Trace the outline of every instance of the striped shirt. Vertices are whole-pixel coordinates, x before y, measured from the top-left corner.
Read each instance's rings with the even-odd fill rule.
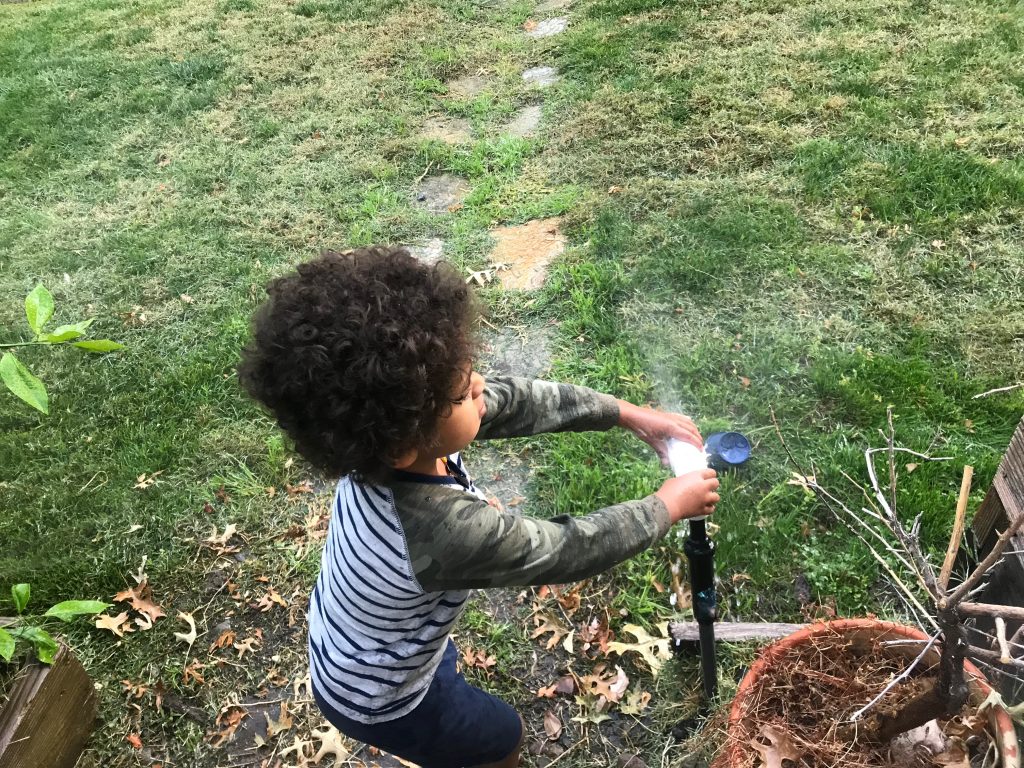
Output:
[[[458,453],[448,457],[449,476],[436,477],[396,471],[386,486],[344,478],[338,483],[319,576],[312,595],[308,617],[311,682],[318,694],[348,719],[369,724],[395,719],[413,710],[426,693],[444,651],[451,630],[465,606],[470,588],[567,582],[593,575],[649,546],[669,529],[667,510],[655,496],[611,506],[581,518],[562,516],[545,521],[506,513],[489,505],[469,476]],[[478,439],[568,430],[608,429],[619,415],[613,399],[582,388],[518,379],[489,380],[484,394],[487,409]]]

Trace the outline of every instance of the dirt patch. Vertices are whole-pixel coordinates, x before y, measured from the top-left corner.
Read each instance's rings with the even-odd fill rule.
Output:
[[[539,126],[542,114],[542,109],[540,105],[531,105],[521,109],[510,121],[502,126],[500,130],[504,133],[523,138],[531,137],[535,135]]]
[[[434,214],[441,214],[449,212],[454,208],[460,205],[469,193],[470,189],[469,183],[463,178],[448,174],[430,177],[422,181],[413,193],[414,203]]]
[[[492,264],[508,266],[498,272],[503,287],[507,290],[536,290],[543,286],[550,263],[565,250],[565,239],[559,229],[560,218],[535,220],[519,226],[504,227],[491,231],[497,243],[490,257]]]
[[[444,116],[430,118],[424,125],[420,133],[421,138],[441,141],[451,144],[460,144],[472,141],[471,128],[469,121],[464,119]]]
[[[569,23],[568,19],[564,17],[556,17],[538,22],[534,25],[527,28],[526,35],[533,39],[541,39],[559,34],[567,28]]]
[[[447,83],[448,95],[460,99],[472,99],[489,89],[490,85],[489,80],[482,76],[478,75],[467,75],[456,79]]]
[[[445,241],[439,238],[433,238],[421,244],[408,246],[408,249],[413,256],[419,260],[427,264],[434,264],[443,259]]]
[[[545,66],[539,66],[525,70],[522,74],[522,79],[529,85],[541,88],[545,88],[552,85],[560,80],[560,75],[555,67]]]

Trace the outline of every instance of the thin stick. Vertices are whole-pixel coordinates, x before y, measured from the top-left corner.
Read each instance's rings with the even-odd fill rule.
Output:
[[[986,557],[954,592],[950,595],[941,599],[938,606],[941,611],[950,607],[954,607],[965,599],[969,592],[974,588],[1001,557],[1011,539],[1020,529],[1024,522],[1024,515],[1021,515],[1002,533],[990,552]]]
[[[968,502],[973,474],[973,466],[967,464],[964,468],[959,497],[957,504],[953,529],[943,564],[940,573],[938,586],[943,593],[946,591],[956,555],[960,546],[963,531],[964,519]]]
[[[1019,383],[1003,387],[993,389],[974,395],[971,399],[976,399],[988,396],[993,394],[1010,391],[1023,387],[1024,387],[1024,382]]]
[[[932,636],[919,654],[906,669],[883,688],[881,692],[866,705],[856,712],[849,718],[848,722],[856,722],[867,711],[889,692],[892,688],[905,678],[909,676],[916,666],[923,658],[927,652],[940,636],[937,634]]]

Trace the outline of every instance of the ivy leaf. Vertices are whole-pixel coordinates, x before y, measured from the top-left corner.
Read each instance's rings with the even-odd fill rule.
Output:
[[[53,331],[39,336],[39,341],[50,343],[59,343],[75,339],[83,335],[94,320],[90,319],[77,323],[60,326]]]
[[[124,348],[122,344],[106,339],[100,339],[98,340],[90,340],[77,342],[73,342],[73,346],[83,349],[87,351],[100,354],[109,352],[119,350]]]
[[[13,655],[15,647],[15,641],[12,635],[5,630],[0,629],[0,657],[5,661],[10,661]]]
[[[20,615],[30,601],[31,589],[29,583],[19,583],[11,586],[11,592],[15,607],[16,612]]]
[[[40,334],[43,328],[52,316],[54,311],[54,304],[52,296],[41,283],[27,295],[25,302],[26,314],[29,326],[36,335]]]
[[[56,604],[46,611],[44,616],[57,618],[67,622],[80,615],[94,615],[103,611],[111,605],[100,601],[92,600],[71,600]]]
[[[43,413],[48,415],[48,398],[44,384],[36,377],[17,359],[13,353],[7,352],[0,359],[0,379],[13,394]]]

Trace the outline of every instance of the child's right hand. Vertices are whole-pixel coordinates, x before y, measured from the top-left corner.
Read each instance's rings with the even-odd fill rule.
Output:
[[[683,519],[712,514],[720,497],[717,491],[720,484],[715,471],[709,468],[668,479],[655,494],[666,504],[672,525]]]

